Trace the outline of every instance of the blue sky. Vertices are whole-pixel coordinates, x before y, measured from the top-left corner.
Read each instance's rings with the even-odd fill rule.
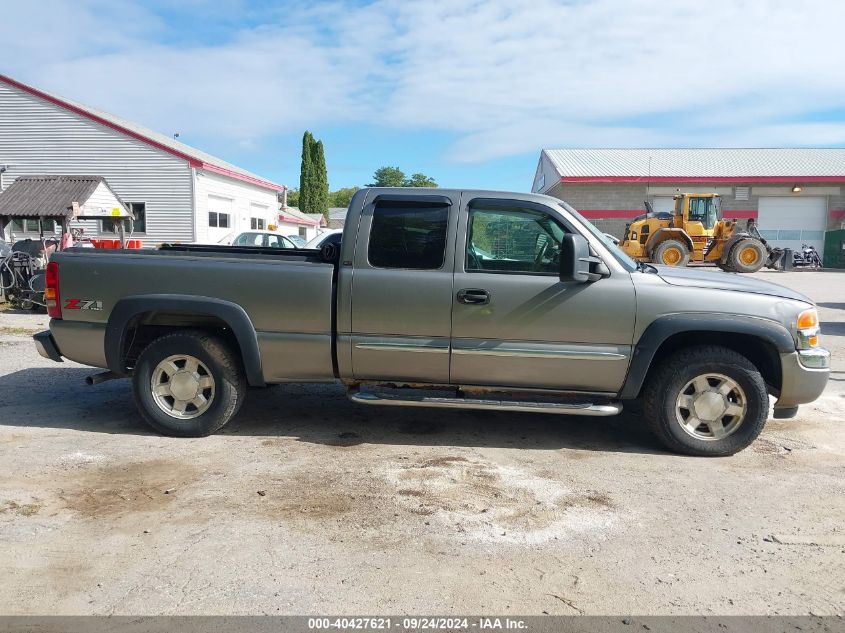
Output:
[[[22,81],[144,124],[164,133],[179,132],[183,141],[283,184],[297,186],[301,134],[307,128],[325,143],[331,188],[366,184],[377,167],[390,164],[431,175],[442,185],[528,190],[541,147],[710,147],[835,146],[845,145],[845,39],[841,35],[845,4],[826,0],[673,0],[475,0],[286,2],[234,0],[202,0],[127,2],[96,0],[5,1],[0,12],[0,71]]]

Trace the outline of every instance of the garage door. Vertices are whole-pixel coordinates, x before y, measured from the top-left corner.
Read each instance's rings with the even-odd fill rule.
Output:
[[[758,209],[758,227],[762,236],[774,246],[799,250],[802,244],[813,245],[820,253],[823,251],[824,235],[827,225],[827,199],[823,197],[760,197]]]

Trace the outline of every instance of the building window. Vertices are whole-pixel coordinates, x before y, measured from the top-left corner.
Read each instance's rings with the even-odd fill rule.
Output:
[[[259,218],[253,217],[251,220],[251,229],[256,230],[263,230],[267,227],[265,221],[263,218]]]
[[[415,205],[402,206],[396,205],[378,205],[374,210],[368,248],[368,260],[373,267],[426,270],[432,270],[442,268],[444,260],[449,207],[445,206]]]
[[[127,210],[133,217],[132,233],[146,233],[146,210],[144,202],[131,202],[126,204]],[[103,219],[101,222],[101,233],[114,233],[118,232],[117,219]],[[129,231],[128,224],[124,229]]]
[[[18,232],[39,233],[39,223],[38,219],[14,219],[11,224],[11,230],[14,232]],[[44,233],[53,233],[55,230],[55,222],[52,220],[42,220]]]
[[[230,215],[225,213],[209,212],[209,227],[218,228],[230,228]]]
[[[307,228],[302,226],[298,227],[298,235],[301,237],[306,238],[307,236]]]

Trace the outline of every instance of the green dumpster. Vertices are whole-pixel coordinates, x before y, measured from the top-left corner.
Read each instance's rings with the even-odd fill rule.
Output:
[[[840,229],[826,232],[825,237],[823,260],[823,266],[831,268],[845,268],[845,229]]]

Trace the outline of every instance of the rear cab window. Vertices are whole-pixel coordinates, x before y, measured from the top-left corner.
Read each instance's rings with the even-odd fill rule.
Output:
[[[445,258],[449,211],[449,207],[441,204],[409,203],[391,203],[378,203],[374,207],[367,254],[369,264],[377,268],[427,270],[436,270],[443,267]]]

